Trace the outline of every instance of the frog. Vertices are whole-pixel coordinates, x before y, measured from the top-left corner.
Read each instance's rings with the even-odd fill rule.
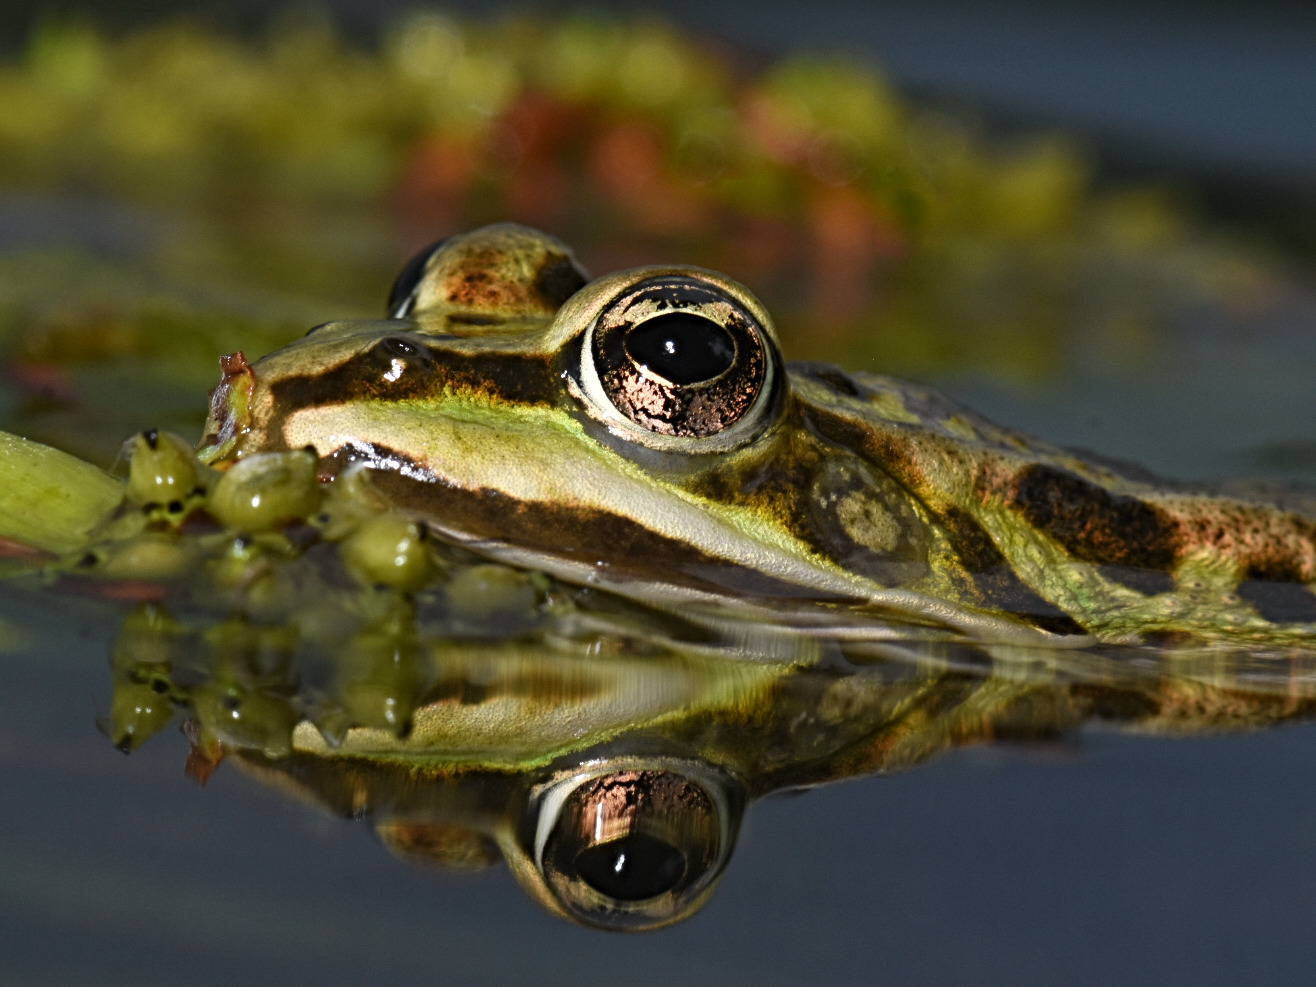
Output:
[[[368,471],[373,489],[437,537],[492,559],[679,612],[723,621],[744,618],[790,633],[874,642],[895,636],[977,640],[1003,647],[1086,647],[1092,643],[1307,648],[1316,642],[1316,495],[1240,486],[1212,488],[1161,481],[1136,465],[1064,448],[998,424],[928,387],[872,372],[784,360],[770,313],[747,287],[718,272],[679,264],[647,266],[591,278],[562,240],[505,222],[448,238],[421,251],[397,277],[384,319],[334,321],[251,363],[241,352],[225,358],[198,455],[220,472],[253,457],[305,449],[325,483],[350,471]]]

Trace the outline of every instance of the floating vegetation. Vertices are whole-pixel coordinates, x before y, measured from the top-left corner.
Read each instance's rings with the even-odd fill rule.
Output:
[[[152,359],[156,381],[183,371],[166,357],[214,335],[216,318],[234,328],[212,353],[246,349],[252,357],[287,342],[314,320],[379,312],[379,291],[401,259],[424,242],[490,221],[510,219],[537,225],[570,241],[594,273],[640,263],[679,260],[722,270],[753,286],[776,313],[787,353],[908,374],[967,368],[1022,380],[1039,380],[1065,366],[1076,338],[1114,364],[1142,360],[1168,319],[1196,304],[1255,306],[1273,282],[1261,264],[1201,234],[1165,196],[1148,187],[1099,191],[1081,147],[1059,136],[991,140],[965,120],[910,104],[870,68],[833,58],[802,55],[766,65],[660,24],[589,17],[480,21],[425,10],[395,24],[376,48],[354,45],[323,17],[287,16],[257,40],[241,40],[183,21],[114,39],[78,23],[50,23],[35,34],[23,56],[0,68],[0,188],[68,206],[88,224],[134,235],[97,253],[136,273],[116,290],[80,276],[73,261],[0,255],[0,323],[22,392],[61,399],[47,366]]]

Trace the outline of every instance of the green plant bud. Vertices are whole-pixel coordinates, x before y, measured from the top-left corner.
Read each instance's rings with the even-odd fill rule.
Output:
[[[269,693],[244,689],[232,683],[209,682],[192,691],[192,705],[204,731],[226,746],[246,750],[259,751],[271,759],[285,757],[292,752],[292,732],[300,717],[287,699]]]
[[[374,727],[401,736],[409,734],[412,715],[419,692],[419,682],[414,639],[372,632],[364,632],[354,637],[337,657],[334,691],[354,726]]]
[[[128,677],[116,678],[113,692],[109,722],[103,728],[117,748],[126,753],[133,751],[172,720],[175,710],[169,681],[165,675],[154,675],[140,682]]]
[[[341,472],[324,489],[325,496],[320,512],[311,521],[320,531],[322,539],[326,541],[341,541],[363,523],[387,511],[389,503],[371,487],[371,471],[358,464]]]
[[[464,567],[456,570],[451,580],[445,587],[446,594],[457,616],[469,619],[479,619],[498,613],[529,613],[537,602],[537,589],[526,574],[503,565],[485,564]]]
[[[317,512],[322,496],[316,476],[317,458],[309,449],[290,452],[256,454],[240,460],[223,475],[212,490],[207,506],[210,513],[230,528],[246,532],[274,530],[293,520],[303,519]]]
[[[368,586],[382,585],[405,592],[420,589],[434,577],[435,567],[423,524],[398,517],[385,515],[368,520],[341,544],[343,564],[357,580]]]
[[[271,564],[266,554],[249,535],[241,535],[234,538],[210,560],[209,566],[212,576],[218,585],[228,588],[239,586],[249,582]]]
[[[177,641],[183,630],[163,607],[155,603],[148,603],[140,606],[126,616],[114,644],[112,654],[112,667],[117,673],[128,674],[140,669],[169,671]]]
[[[198,548],[192,541],[166,533],[146,532],[126,542],[113,546],[105,557],[91,570],[105,578],[139,580],[168,580],[182,575],[190,570],[197,555]]]
[[[130,441],[132,445],[128,489],[129,498],[137,504],[182,505],[193,495],[204,487],[203,468],[186,442],[172,433],[149,430],[138,435]]]

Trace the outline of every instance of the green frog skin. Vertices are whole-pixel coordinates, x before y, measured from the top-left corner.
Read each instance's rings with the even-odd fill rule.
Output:
[[[890,628],[1027,645],[1228,643],[1235,646],[1308,647],[1316,640],[1316,500],[1278,502],[1157,483],[1139,470],[1070,452],[996,425],[933,391],[882,376],[782,360],[769,314],[746,288],[718,273],[682,266],[645,267],[590,280],[559,240],[523,227],[503,223],[456,237],[422,253],[398,279],[387,320],[332,322],[250,365],[240,353],[227,358],[199,454],[221,470],[254,453],[310,448],[324,480],[362,463],[379,493],[440,536],[494,559],[691,613],[745,614],[836,637],[881,638]]]

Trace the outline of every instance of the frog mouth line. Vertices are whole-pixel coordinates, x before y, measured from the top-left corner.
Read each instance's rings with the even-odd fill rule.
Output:
[[[1058,635],[911,591],[876,587],[871,592],[840,593],[793,581],[709,553],[692,544],[658,533],[627,517],[597,509],[524,500],[490,488],[467,489],[401,453],[380,444],[358,441],[346,443],[321,462],[331,476],[353,468],[371,470],[371,487],[400,509],[422,518],[437,536],[500,562],[549,572],[573,584],[599,587],[652,604],[659,601],[674,606],[702,605],[715,613],[768,617],[787,634],[807,628],[810,633],[879,640],[916,633],[1027,646],[1080,647],[1092,640],[1085,634]],[[605,564],[603,558],[623,560]]]

